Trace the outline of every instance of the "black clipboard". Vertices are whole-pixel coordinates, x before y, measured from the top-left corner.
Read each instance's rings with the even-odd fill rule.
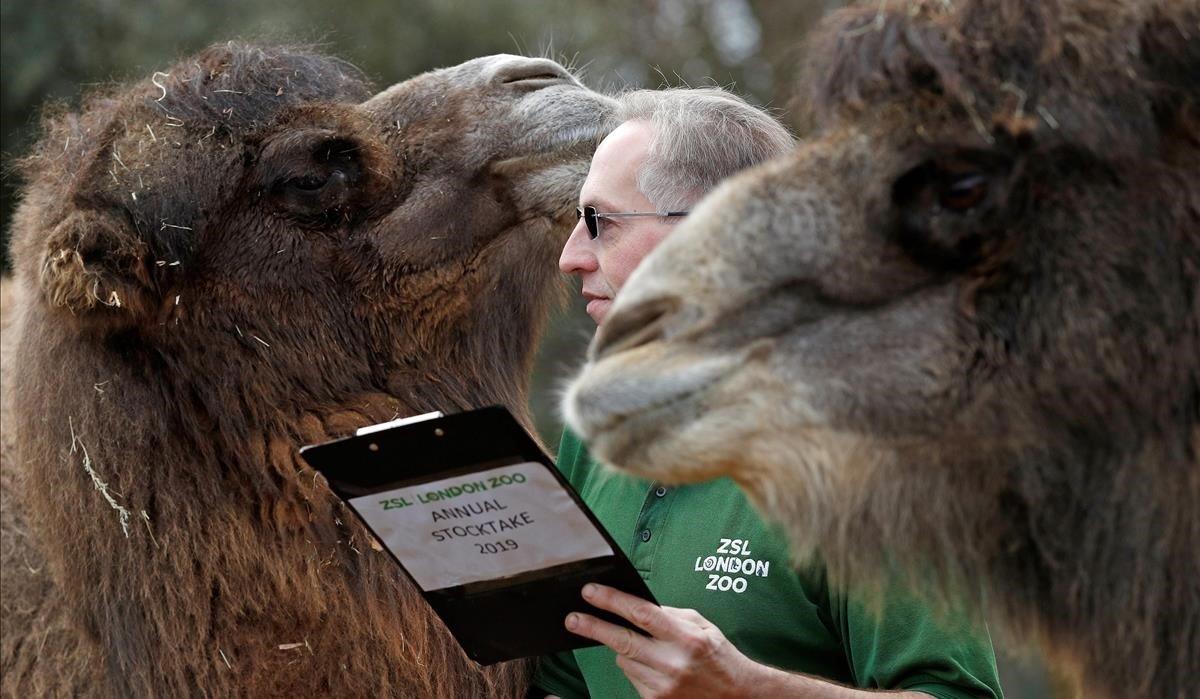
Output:
[[[657,603],[635,568],[548,458],[506,408],[496,406],[419,421],[300,449],[302,457],[325,477],[331,489],[372,532],[437,613],[469,657],[482,665],[597,645],[564,629],[566,614],[579,611],[637,630],[623,619],[585,603],[579,594],[583,583],[598,582]],[[527,543],[525,552],[508,551],[506,542],[520,546],[522,535],[539,531],[543,552],[552,521],[574,524],[557,528],[562,547],[588,551],[586,558],[553,563],[548,567],[506,573],[493,578],[479,566],[504,565],[538,547]],[[538,487],[538,504],[521,511],[504,503],[526,485]],[[478,559],[467,558],[466,543],[479,548]],[[554,505],[559,511],[551,517],[536,508]],[[452,571],[438,569],[441,560],[453,561]],[[599,537],[606,545],[607,553],[600,552]],[[455,554],[439,557],[438,548]]]

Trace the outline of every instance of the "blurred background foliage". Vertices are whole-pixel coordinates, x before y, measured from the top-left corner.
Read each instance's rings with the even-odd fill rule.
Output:
[[[208,44],[231,39],[315,44],[358,65],[381,87],[427,70],[495,52],[548,55],[576,68],[591,87],[611,91],[623,88],[718,84],[769,108],[795,131],[799,126],[787,108],[795,90],[803,35],[826,10],[843,3],[832,0],[585,0],[267,0],[250,3],[232,0],[0,0],[0,103],[0,153],[2,157],[2,266],[7,271],[9,223],[20,184],[11,162],[28,150],[36,137],[40,110],[56,102],[75,106],[90,87],[144,78]],[[556,316],[540,352],[534,382],[533,405],[543,439],[553,448],[561,431],[556,408],[559,384],[578,367],[594,327],[575,293],[568,308]],[[1050,681],[1034,659],[997,639],[1005,691],[1014,698],[1050,695]]]

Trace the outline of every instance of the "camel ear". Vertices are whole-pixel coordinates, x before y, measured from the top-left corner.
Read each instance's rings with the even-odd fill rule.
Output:
[[[55,227],[47,238],[39,276],[40,287],[51,305],[64,308],[80,317],[120,323],[129,322],[152,311],[150,281],[145,262],[145,245],[130,224],[99,211],[81,210],[73,213]]]
[[[1150,12],[1141,30],[1140,51],[1146,66],[1147,76],[1155,88],[1153,103],[1159,123],[1167,130],[1180,123],[1200,119],[1200,28],[1200,3],[1176,2],[1164,2]]]

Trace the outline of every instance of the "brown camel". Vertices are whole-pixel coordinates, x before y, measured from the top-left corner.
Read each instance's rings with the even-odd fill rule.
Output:
[[[730,474],[768,515],[785,524],[801,558],[818,551],[845,582],[878,580],[893,560],[946,596],[983,588],[987,602],[1014,631],[1042,641],[1052,661],[1076,675],[1087,696],[1195,697],[1200,657],[1200,3],[1037,0],[899,3],[874,1],[832,14],[812,40],[805,95],[817,130],[794,154],[739,176],[715,191],[632,277],[592,345],[589,365],[567,395],[565,412],[599,457],[653,479],[684,482]]]
[[[28,183],[13,227],[19,313],[5,360],[5,439],[14,438],[4,466],[6,534],[2,686],[6,696],[520,696],[528,683],[526,663],[482,669],[469,661],[409,583],[298,457],[297,447],[403,414],[504,404],[529,425],[526,392],[536,342],[561,282],[553,263],[573,217],[572,205],[611,105],[551,60],[497,55],[422,75],[374,95],[354,67],[309,51],[230,44],[215,46],[140,83],[90,97],[79,114],[52,115],[40,144],[22,164]],[[10,600],[10,584],[26,598]]]

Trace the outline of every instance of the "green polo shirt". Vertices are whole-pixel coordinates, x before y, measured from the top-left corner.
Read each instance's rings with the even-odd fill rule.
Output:
[[[781,532],[763,522],[740,490],[729,479],[670,488],[604,468],[592,459],[577,437],[567,431],[560,446],[557,465],[627,555],[662,605],[694,609],[717,626],[737,649],[758,662],[863,688],[918,690],[937,697],[1002,697],[992,647],[987,632],[956,619],[938,619],[908,596],[890,592],[875,613],[830,588],[820,567],[797,571],[789,562],[787,543]],[[636,691],[615,663],[615,653],[600,645],[541,658],[534,682],[541,690],[564,697],[637,697]]]

